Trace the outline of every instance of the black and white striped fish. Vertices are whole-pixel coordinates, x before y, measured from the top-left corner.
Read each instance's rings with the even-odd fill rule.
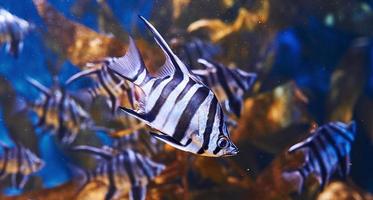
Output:
[[[215,62],[204,59],[198,59],[198,62],[202,64],[207,69],[199,70],[192,70],[194,74],[198,75],[207,86],[212,89],[215,94],[225,110],[229,113],[239,117],[241,113],[244,93],[248,91],[251,87],[256,79],[256,74],[246,72],[237,68],[229,68],[220,63]]]
[[[185,65],[193,69],[201,69],[201,64],[197,62],[199,58],[210,60],[221,53],[221,48],[217,44],[213,44],[207,41],[197,38],[192,38],[188,41],[183,43],[183,39],[174,38],[174,39],[169,40],[173,47],[174,45],[176,50],[175,51],[178,56],[183,62]]]
[[[6,10],[0,8],[0,46],[2,43],[6,43],[6,48],[9,53],[15,57],[18,57],[19,52],[22,48],[23,47],[23,43],[22,41],[27,33],[32,29],[32,25],[31,25],[26,21],[13,15]]]
[[[109,188],[105,198],[107,200],[112,199],[116,193],[129,193],[129,199],[138,200],[144,200],[146,196],[146,188],[149,182],[153,180],[157,176],[165,169],[164,165],[157,163],[146,157],[130,149],[123,150],[119,152],[116,152],[109,147],[99,148],[84,145],[82,146],[77,146],[73,148],[74,150],[86,152],[96,155],[102,158],[93,172],[86,172],[86,184],[92,181],[99,181],[105,183]]]
[[[134,96],[133,84],[114,73],[107,68],[104,62],[90,63],[88,64],[86,69],[74,75],[67,80],[65,84],[69,84],[83,77],[92,77],[95,81],[95,85],[87,90],[92,99],[101,96],[106,97],[108,104],[112,110],[113,115],[119,106],[121,106],[133,108],[133,102]]]
[[[288,152],[293,153],[299,151],[303,151],[305,155],[305,162],[303,166],[296,170],[302,178],[302,184],[312,174],[316,176],[322,189],[327,184],[332,176],[338,171],[341,177],[344,178],[348,175],[350,168],[350,155],[351,147],[355,137],[356,127],[354,121],[348,125],[341,122],[331,122],[316,129],[310,137],[301,142],[296,144],[289,148]]]
[[[142,154],[150,157],[154,156],[162,151],[164,143],[161,142],[148,134],[144,133],[146,131],[144,130],[140,130],[132,133],[119,138],[114,138],[113,144],[113,148],[119,150],[132,149]]]
[[[129,49],[123,57],[119,58],[113,58],[106,64],[109,68],[135,84],[138,89],[137,93],[139,109],[135,110],[123,108],[123,110],[139,119],[148,125],[152,130],[152,135],[161,140],[181,150],[197,154],[216,157],[221,156],[236,155],[238,151],[237,147],[231,141],[225,120],[225,116],[221,107],[214,93],[199,80],[172,51],[166,42],[154,27],[144,18],[140,17],[151,31],[156,41],[163,51],[166,58],[166,60],[156,77],[152,77],[146,68],[139,52],[132,38],[130,38]]]
[[[16,143],[13,147],[9,147],[4,144],[0,143],[3,151],[0,157],[0,180],[10,175],[11,179],[12,186],[21,189],[24,187],[30,175],[37,172],[44,166],[44,162],[28,149],[20,144]]]
[[[37,81],[29,77],[27,81],[42,93],[42,97],[32,104],[32,109],[39,118],[36,126],[41,128],[45,131],[52,131],[63,144],[68,144],[72,143],[75,139],[80,130],[91,129],[97,128],[93,126],[93,122],[90,116],[63,88],[57,88],[49,89]]]

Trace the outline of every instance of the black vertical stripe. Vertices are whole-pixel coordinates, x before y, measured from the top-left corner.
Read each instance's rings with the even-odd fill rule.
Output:
[[[115,106],[114,108],[116,100],[115,96],[106,84],[105,80],[104,80],[102,72],[101,72],[97,74],[99,75],[98,76],[100,83],[106,92],[108,93],[110,101],[111,101],[112,111],[113,114],[115,111]]]
[[[149,118],[147,119],[151,122],[155,119],[159,112],[161,108],[164,104],[169,96],[172,92],[180,83],[183,80],[182,77],[176,77],[174,76],[171,81],[168,82],[163,88],[161,92],[161,93],[152,109],[151,109],[147,115]]]
[[[228,98],[229,103],[231,107],[237,116],[238,115],[239,115],[240,103],[237,103],[237,97],[233,95],[233,94],[229,87],[224,74],[222,70],[218,67],[217,68],[217,74],[219,82]],[[214,63],[214,65],[219,65],[216,63]]]
[[[177,97],[175,101],[175,104],[179,102],[187,93],[190,89],[191,87],[195,85],[195,82],[191,79],[190,78],[183,90]]]
[[[65,133],[66,129],[64,122],[65,109],[65,101],[67,101],[66,94],[64,90],[61,90],[62,95],[59,102],[58,103],[58,127],[57,129],[58,135],[60,139],[64,138]]]
[[[151,88],[150,96],[152,94],[152,90],[153,92],[157,86],[162,82],[168,78],[170,77],[168,76],[167,76],[163,78],[159,78],[155,80]]]
[[[132,163],[129,156],[128,150],[127,150],[123,151],[123,152],[121,156],[123,160],[122,159],[123,165],[128,175],[131,185],[134,185],[136,182],[133,169],[132,168]]]
[[[69,111],[71,115],[71,117],[75,126],[78,126],[79,125],[78,118],[76,111],[73,106],[74,106],[74,105],[77,106],[76,104],[73,105],[73,104],[71,101],[68,106],[69,106]]]
[[[343,177],[344,179],[348,172],[348,166],[347,168],[348,163],[346,163],[346,162],[342,154],[343,154],[338,147],[335,140],[333,139],[332,135],[329,134],[331,133],[325,130],[323,135],[327,142],[331,145],[333,150],[334,150],[337,155],[339,166],[341,170],[341,172],[344,174],[340,174],[345,177]]]
[[[193,117],[198,109],[207,97],[209,94],[209,89],[205,87],[201,87],[197,89],[197,90],[193,95],[189,101],[180,118],[176,126],[175,131],[173,137],[176,141],[180,142],[185,136],[187,130]]]
[[[149,171],[150,171],[149,167],[144,165],[145,164],[141,159],[140,161],[139,154],[138,156],[135,152],[135,158],[137,165],[138,165],[145,175],[147,177],[148,181],[150,181],[152,176]]]
[[[50,99],[51,97],[48,95],[46,95],[46,98],[43,105],[42,106],[42,113],[36,126],[38,126],[38,127],[43,125],[45,123],[47,112],[48,114]]]
[[[315,144],[315,141],[314,141],[310,143],[310,149],[313,153],[314,154],[319,165],[321,176],[321,187],[323,187],[325,183],[326,179],[326,178],[328,175],[327,169],[324,162],[321,153],[320,155],[320,150],[318,148]]]
[[[212,102],[211,102],[209,110],[206,124],[205,129],[203,135],[203,144],[201,148],[197,153],[200,154],[204,153],[204,151],[208,149],[208,147],[210,140],[210,136],[212,132],[213,126],[215,122],[215,118],[217,107],[217,102],[216,98],[213,98]]]
[[[328,125],[324,127],[330,130],[330,131],[335,133],[339,135],[349,142],[349,143],[353,143],[353,137],[352,140],[350,136],[346,134],[347,130],[345,129],[341,129],[334,126],[336,125]]]
[[[187,58],[187,60],[185,61],[189,62],[185,64],[189,64],[187,65],[191,67],[195,67],[193,64],[194,60],[192,55],[191,57],[188,46],[183,46],[184,52]]]
[[[223,111],[219,108],[221,107],[218,107],[220,116],[218,117],[220,117],[219,128],[219,137],[223,134],[223,130],[224,122],[225,122],[224,120],[224,116]],[[215,155],[223,148],[221,148],[217,145],[214,151],[213,150],[213,154],[215,154]]]
[[[233,71],[235,69],[227,69],[224,71],[228,71],[232,76],[232,77],[234,80],[242,90],[246,91],[247,89],[248,88],[244,86],[246,85],[243,85],[242,81],[237,73],[239,72]]]

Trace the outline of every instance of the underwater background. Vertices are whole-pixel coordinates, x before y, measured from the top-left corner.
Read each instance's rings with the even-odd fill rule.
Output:
[[[87,103],[82,91],[95,85],[96,79],[83,79],[66,85],[68,78],[84,69],[86,64],[102,60],[107,57],[122,57],[127,50],[129,34],[134,38],[147,66],[154,72],[164,61],[165,57],[138,16],[142,16],[151,22],[185,63],[191,67],[201,68],[197,62],[198,57],[217,60],[227,66],[234,66],[256,75],[256,79],[251,88],[244,94],[241,115],[232,117],[237,124],[230,128],[231,138],[240,151],[236,156],[211,158],[185,152],[158,141],[153,141],[143,129],[138,133],[148,136],[141,140],[141,136],[123,145],[153,159],[156,163],[164,165],[164,169],[146,185],[146,194],[138,199],[357,199],[373,199],[373,31],[373,1],[365,0],[310,1],[240,0],[75,0],[0,0],[0,7],[31,24],[33,28],[22,38],[23,46],[18,56],[12,56],[5,45],[0,46],[0,138],[2,145],[13,147],[20,144],[36,154],[44,163],[43,168],[31,174],[24,188],[14,186],[10,177],[5,177],[0,181],[1,192],[0,199],[105,199],[111,183],[81,183],[84,171],[94,169],[100,160],[79,152],[71,151],[69,147],[81,145],[118,147],[119,138],[114,135],[124,129],[130,130],[119,136],[130,135],[135,122],[118,120],[121,114],[113,115],[104,97]],[[100,128],[93,130],[80,129],[77,138],[68,145],[62,143],[53,129],[46,129],[36,126],[40,117],[33,104],[40,96],[40,91],[29,83],[30,78],[49,88],[61,88],[69,93],[90,115],[89,120]],[[354,132],[353,142],[349,143],[340,142],[339,138],[332,142],[324,140],[323,148],[319,147],[311,150],[325,163],[318,168],[308,169],[308,176],[290,176],[291,172],[310,162],[305,153],[290,154],[288,148],[313,136],[326,124],[337,121],[347,124],[354,123],[356,130],[342,130]],[[130,189],[117,188],[117,193],[112,199],[136,198]],[[349,157],[347,177],[338,176],[337,169]],[[0,174],[3,175],[4,163],[11,162],[5,158],[6,147],[2,151]],[[196,38],[204,41],[206,46],[196,50],[192,45]],[[343,155],[334,162],[337,153],[330,153],[337,148]],[[150,141],[151,154],[141,146]]]

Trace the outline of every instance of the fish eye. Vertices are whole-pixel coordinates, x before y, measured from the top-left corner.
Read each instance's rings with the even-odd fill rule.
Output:
[[[227,147],[229,143],[227,138],[223,136],[224,137],[220,137],[217,142],[217,146],[220,148],[226,148]]]

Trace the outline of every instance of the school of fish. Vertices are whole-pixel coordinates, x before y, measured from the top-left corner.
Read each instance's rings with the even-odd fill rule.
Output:
[[[155,27],[145,17],[139,16],[162,52],[165,59],[164,64],[158,68],[157,73],[150,73],[133,38],[129,37],[127,52],[121,57],[110,57],[87,64],[83,70],[70,77],[65,84],[54,85],[50,89],[31,77],[26,80],[41,94],[39,99],[29,103],[28,110],[36,116],[38,121],[33,125],[42,132],[54,135],[60,143],[66,146],[73,152],[83,152],[97,157],[95,168],[91,170],[83,169],[85,178],[82,188],[93,181],[100,181],[108,187],[105,199],[114,199],[120,194],[125,193],[132,199],[146,199],[147,185],[164,171],[166,166],[153,160],[152,156],[162,151],[163,144],[167,144],[181,151],[192,153],[196,156],[221,157],[232,156],[239,154],[239,149],[231,139],[229,126],[242,115],[244,97],[254,85],[257,75],[234,67],[229,67],[214,60],[214,56],[219,52],[215,46],[199,39],[194,39],[181,48],[181,53],[175,53]],[[330,122],[315,130],[311,136],[289,148],[289,154],[301,151],[306,154],[304,164],[296,170],[285,172],[293,176],[299,176],[304,183],[310,175],[315,175],[322,189],[337,171],[341,177],[346,177],[350,168],[350,160],[349,156],[356,131],[355,123]],[[45,163],[26,147],[18,143],[10,147],[1,143],[2,152],[0,156],[0,178],[11,177],[12,187],[23,188],[26,184],[29,176],[42,169]],[[80,95],[88,94],[91,104],[97,97],[104,97],[113,117],[128,120],[127,124],[144,123],[137,129],[113,133],[110,128],[98,126],[81,101],[68,91],[69,86],[78,81],[84,81],[90,78],[94,85],[81,89]],[[8,52],[16,57],[19,55],[24,37],[33,27],[30,23],[11,14],[4,9],[0,9],[0,43],[6,43]],[[105,146],[99,147],[73,144],[81,131],[104,131],[114,138],[112,147]]]

